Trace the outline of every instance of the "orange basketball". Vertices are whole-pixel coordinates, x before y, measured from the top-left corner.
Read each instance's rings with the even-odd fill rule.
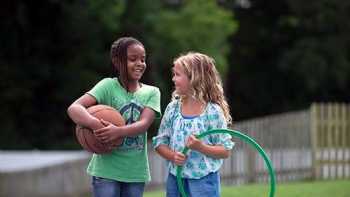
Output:
[[[107,153],[111,152],[113,148],[111,148],[107,146],[98,140],[94,135],[92,130],[81,126],[77,125],[75,130],[76,132],[76,136],[78,141],[84,149],[90,152],[100,154]],[[95,105],[88,108],[87,111],[96,118],[105,120],[117,126],[121,126],[125,125],[125,121],[120,113],[115,109],[109,106],[98,104],[100,105]],[[119,139],[117,143],[119,146],[123,141],[123,139]],[[101,124],[101,129],[103,126],[101,122]]]

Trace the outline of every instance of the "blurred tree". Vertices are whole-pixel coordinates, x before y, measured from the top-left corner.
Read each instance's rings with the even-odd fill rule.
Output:
[[[117,1],[91,1],[37,1],[33,2],[19,1],[6,1],[2,3],[1,10],[1,55],[0,62],[1,84],[3,112],[0,116],[2,126],[0,149],[27,148],[38,148],[42,149],[58,147],[62,148],[65,141],[72,144],[73,128],[67,128],[68,119],[66,115],[66,109],[71,102],[85,91],[97,81],[99,76],[108,70],[109,60],[106,51],[111,41],[115,37],[112,33],[118,31],[117,19],[123,10],[123,5]]]
[[[233,116],[235,120],[308,107],[311,101],[350,101],[350,66],[349,15],[350,2],[342,1],[314,0],[310,1],[292,0],[275,1],[261,0],[222,0],[218,1],[192,0],[169,1],[157,0],[150,3],[146,1],[100,1],[86,0],[56,1],[56,0],[28,2],[21,0],[4,0],[0,9],[0,43],[0,86],[2,94],[0,101],[3,110],[0,116],[2,128],[0,135],[0,149],[36,148],[41,149],[58,149],[79,147],[74,138],[73,124],[66,115],[66,109],[70,103],[90,88],[103,77],[112,75],[109,54],[111,42],[121,36],[135,36],[146,45],[148,67],[143,81],[161,87],[163,107],[168,103],[172,89],[171,74],[172,60],[181,53],[191,50],[205,53],[215,58],[220,72],[226,80],[225,91],[231,105]],[[157,126],[153,127],[151,135],[155,133]]]
[[[350,30],[348,22],[349,18],[349,3],[344,1],[307,1],[293,0],[277,1],[255,0],[245,0],[241,1],[223,1],[224,5],[232,9],[240,23],[240,28],[238,32],[231,40],[233,49],[231,53],[231,61],[232,66],[229,72],[231,77],[227,80],[227,84],[232,84],[227,91],[231,103],[233,116],[237,119],[249,118],[268,114],[300,109],[307,107],[314,101],[345,101],[349,102],[350,97],[349,92],[350,67],[349,62],[349,40],[348,35]]]
[[[46,149],[79,147],[74,139],[73,125],[66,115],[66,109],[71,102],[90,88],[103,77],[112,75],[110,66],[109,51],[111,42],[121,36],[135,36],[145,44],[149,57],[148,64],[150,68],[145,75],[145,82],[160,86],[165,98],[163,104],[168,103],[172,85],[170,81],[170,74],[171,60],[181,52],[189,50],[196,50],[204,52],[215,57],[218,62],[219,70],[224,74],[227,67],[225,56],[228,51],[229,46],[225,39],[236,29],[236,24],[232,19],[232,15],[216,5],[215,1],[195,0],[171,4],[159,0],[151,3],[143,1],[95,1],[91,0],[81,1],[45,1],[27,2],[19,1],[4,1],[1,10],[1,56],[0,60],[1,88],[3,95],[0,100],[4,110],[0,117],[2,122],[2,127],[0,149],[30,148]]]
[[[350,34],[350,25],[348,22],[350,15],[349,11],[350,7],[350,2],[344,1],[331,1],[322,0],[309,2],[299,1],[288,1],[291,11],[294,15],[294,27],[296,39],[290,47],[280,58],[278,64],[290,81],[296,81],[297,85],[292,92],[292,102],[299,101],[295,103],[309,103],[313,101],[350,101],[350,95],[349,91],[350,83],[350,39],[348,35]],[[301,91],[302,97],[299,96]]]
[[[183,53],[190,51],[196,51],[208,54],[216,59],[217,67],[225,79],[228,65],[226,60],[229,50],[228,36],[232,35],[236,30],[238,25],[230,12],[217,5],[216,1],[198,0],[193,0],[189,1],[184,1],[179,4],[165,6],[160,12],[149,16],[149,20],[152,21],[152,34],[146,38],[148,44],[151,51],[151,62],[156,65],[160,72],[153,73],[152,79],[158,82],[162,90],[163,98],[163,104],[167,104],[170,100],[171,93],[172,89],[171,72],[172,63],[173,59]]]

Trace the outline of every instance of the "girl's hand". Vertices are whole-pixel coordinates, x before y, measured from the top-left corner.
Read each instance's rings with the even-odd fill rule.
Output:
[[[122,136],[120,135],[121,131],[120,133],[121,128],[116,126],[113,124],[109,122],[102,119],[100,120],[104,127],[93,131],[95,136],[103,143],[111,147],[114,147],[118,145],[122,142]]]
[[[186,159],[186,156],[180,152],[175,152],[173,155],[173,159],[172,159],[175,164],[180,166],[184,164]]]
[[[202,141],[198,139],[193,135],[190,135],[187,140],[186,146],[191,149],[194,150],[201,152],[200,150],[202,149],[203,145]]]

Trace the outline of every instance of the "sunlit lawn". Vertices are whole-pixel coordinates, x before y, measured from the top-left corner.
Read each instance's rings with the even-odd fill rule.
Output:
[[[277,184],[276,190],[275,197],[350,197],[350,180],[341,180],[337,181],[327,181],[309,182],[287,183],[281,184]],[[269,196],[269,185],[245,185],[243,186],[234,186],[230,187],[222,186],[222,197],[258,197]],[[158,191],[156,192],[146,192],[144,197],[165,197],[165,191]]]

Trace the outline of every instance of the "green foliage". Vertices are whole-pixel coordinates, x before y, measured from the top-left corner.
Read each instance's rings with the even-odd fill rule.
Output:
[[[227,38],[237,30],[238,24],[234,19],[232,12],[218,6],[216,2],[212,0],[208,1],[202,0],[192,0],[183,2],[182,4],[173,6],[164,6],[160,11],[151,13],[148,18],[152,26],[150,35],[146,37],[146,41],[150,50],[150,60],[153,66],[157,68],[158,72],[153,72],[151,75],[152,78],[162,90],[162,103],[164,107],[169,101],[173,85],[171,79],[172,60],[181,54],[190,51],[198,51],[210,55],[216,60],[216,64],[222,77],[225,78],[228,68],[227,56],[229,51],[230,45]]]
[[[230,77],[226,84],[235,84],[228,92],[234,119],[241,119],[305,108],[315,101],[330,102],[342,101],[349,102],[350,96],[349,92],[350,82],[350,57],[348,52],[350,44],[349,34],[350,28],[348,21],[350,17],[349,11],[350,3],[346,1],[304,1],[298,0],[272,1],[252,0],[250,7],[244,8],[227,3],[234,11],[240,23],[240,29],[232,40],[232,67],[229,72]]]
[[[1,38],[0,59],[0,86],[2,94],[0,101],[2,112],[0,116],[2,128],[0,134],[0,149],[33,148],[46,149],[79,147],[75,141],[73,131],[74,125],[66,114],[66,108],[77,98],[87,91],[101,78],[113,75],[110,62],[109,49],[112,42],[120,36],[133,36],[141,40],[146,46],[148,67],[143,79],[146,83],[158,86],[162,92],[162,108],[168,103],[172,89],[171,74],[172,60],[179,55],[188,51],[199,51],[214,57],[217,62],[218,69],[226,82],[225,92],[228,98],[235,120],[308,107],[311,101],[341,101],[350,102],[350,55],[349,50],[350,44],[349,1],[307,1],[295,0],[271,1],[256,0],[242,1],[187,0],[181,1],[128,1],[108,0],[96,1],[91,0],[81,1],[71,1],[15,1],[3,3],[0,9]],[[149,136],[155,135],[159,121],[153,125]]]
[[[146,82],[161,87],[164,97],[172,85],[170,81],[164,82],[164,73],[170,73],[170,64],[159,72],[152,65],[159,66],[164,65],[181,52],[188,50],[199,50],[213,56],[217,59],[220,70],[224,72],[228,66],[225,59],[229,46],[225,39],[236,29],[236,24],[232,19],[232,14],[217,6],[214,1],[187,1],[182,5],[172,5],[155,1],[151,3],[144,1],[88,1],[77,1],[15,2],[10,5],[6,4],[0,9],[5,17],[1,19],[4,32],[1,32],[2,42],[0,68],[3,95],[1,99],[4,113],[0,116],[3,128],[0,137],[7,140],[1,143],[0,149],[31,148],[47,149],[54,148],[66,148],[79,147],[74,138],[74,125],[66,114],[67,107],[77,98],[86,92],[101,78],[114,75],[110,65],[109,49],[112,42],[120,36],[135,36],[145,44],[147,52],[150,57],[148,61],[149,67],[145,77]],[[155,134],[157,125],[153,125],[152,130]],[[169,40],[174,42],[168,46]],[[170,35],[162,37],[163,33]]]
[[[305,92],[311,97],[317,96],[324,100],[334,100],[340,97],[339,92],[345,92],[349,82],[350,70],[350,61],[348,52],[350,40],[348,36],[350,32],[350,26],[347,21],[350,15],[346,8],[350,8],[350,2],[328,1],[307,2],[301,1],[290,1],[289,4],[293,13],[295,13],[295,17],[299,22],[295,27],[295,31],[303,33],[295,41],[289,50],[282,55],[279,63],[284,72],[288,72],[295,79],[299,79],[299,84],[305,88]]]
[[[232,35],[237,29],[237,22],[234,21],[232,13],[218,6],[216,2],[212,0],[193,0],[189,1],[185,1],[181,8],[165,9],[155,16],[154,25],[154,32],[149,42],[151,47],[154,47],[153,52],[160,62],[168,62],[181,53],[188,51],[199,51],[207,54],[215,58],[219,70],[224,76],[227,70],[227,56],[229,49],[228,36]]]
[[[73,129],[71,122],[66,115],[66,109],[71,102],[86,91],[109,70],[108,48],[105,43],[110,44],[111,40],[115,38],[115,31],[118,31],[118,17],[123,9],[123,5],[117,1],[89,1],[85,2],[77,1],[63,2],[48,1],[44,2],[27,2],[18,2],[9,7],[4,6],[2,13],[7,16],[1,24],[7,31],[1,34],[2,39],[1,56],[0,61],[2,89],[4,95],[1,99],[4,113],[0,115],[2,126],[0,149],[31,148],[49,149],[61,141],[74,140]]]

